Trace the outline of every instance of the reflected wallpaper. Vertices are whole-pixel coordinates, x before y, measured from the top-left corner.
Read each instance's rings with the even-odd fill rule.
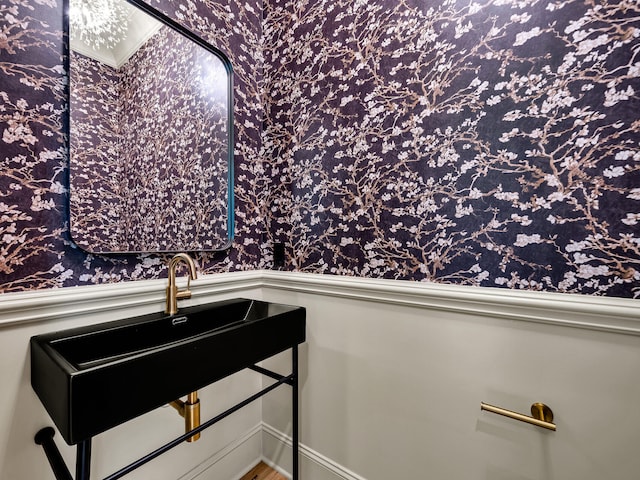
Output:
[[[309,272],[640,298],[640,5],[634,1],[535,1],[331,0],[240,2],[151,0],[187,27],[201,33],[230,57],[235,72],[236,238],[230,251],[198,257],[206,272],[271,268],[271,241],[285,242],[288,254],[285,269]],[[155,255],[89,255],[70,244],[66,225],[65,75],[62,58],[62,5],[54,0],[15,0],[0,7],[3,25],[0,36],[0,156],[3,166],[0,178],[1,288],[3,292],[162,277],[167,257]]]
[[[3,164],[0,179],[0,292],[8,292],[165,277],[169,255],[95,255],[84,252],[71,242],[68,230],[67,194],[66,81],[63,57],[63,0],[12,0],[0,4],[0,160]],[[263,254],[268,209],[263,200],[264,187],[267,183],[259,157],[261,140],[259,126],[263,114],[259,81],[262,77],[262,62],[260,54],[261,28],[261,10],[256,1],[219,5],[209,1],[182,2],[175,0],[151,0],[152,4],[193,31],[197,32],[228,55],[234,67],[235,97],[236,175],[240,179],[235,194],[237,212],[236,241],[230,251],[196,255],[203,273],[269,267],[269,258]]]
[[[70,152],[71,236],[79,246],[92,252],[171,251],[177,244],[180,251],[211,250],[228,243],[227,209],[228,173],[226,72],[222,62],[210,61],[213,55],[167,27],[154,34],[119,70],[72,51],[71,84],[71,130]]]
[[[129,251],[125,230],[126,225],[122,215],[127,213],[126,209],[128,190],[123,180],[124,176],[123,148],[119,138],[122,123],[119,89],[120,77],[115,69],[98,61],[72,51],[69,79],[71,92],[70,99],[70,138],[69,142],[70,160],[69,166],[70,230],[75,243],[88,250]]]

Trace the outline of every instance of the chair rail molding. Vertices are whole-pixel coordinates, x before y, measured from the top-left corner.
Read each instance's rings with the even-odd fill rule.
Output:
[[[270,271],[263,271],[263,287],[288,290],[297,292],[372,301],[473,315],[566,326],[634,335],[640,335],[640,300],[623,298],[522,290],[488,287],[478,287],[438,283],[380,279]]]
[[[497,318],[548,324],[640,336],[640,300],[621,298],[547,292],[514,290],[502,288],[463,286],[424,282],[378,279],[267,270],[206,274],[191,283],[192,299],[183,302],[185,306],[210,301],[214,298],[249,295],[262,298],[264,292],[272,290],[310,294],[377,302]],[[166,279],[150,280],[3,294],[0,304],[0,328],[20,323],[45,321],[73,316],[109,312],[123,315],[148,313],[163,307]]]
[[[0,295],[0,328],[20,323],[56,320],[82,315],[109,313],[123,317],[154,312],[164,308],[167,279],[157,279],[62,288],[4,294]],[[193,305],[209,301],[209,297],[223,295],[241,295],[241,292],[262,287],[260,271],[253,272],[238,272],[199,276],[191,285],[192,299],[180,301],[182,306]],[[178,284],[187,283],[183,278],[178,278]]]

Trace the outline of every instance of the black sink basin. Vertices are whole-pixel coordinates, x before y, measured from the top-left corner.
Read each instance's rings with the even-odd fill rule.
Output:
[[[305,308],[244,299],[235,299],[181,309],[176,315],[158,313],[40,335],[31,338],[31,380],[32,386],[68,444],[75,444],[276,354],[305,341]]]

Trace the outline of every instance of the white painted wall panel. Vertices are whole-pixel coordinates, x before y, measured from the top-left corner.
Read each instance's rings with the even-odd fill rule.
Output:
[[[638,301],[445,286],[263,271],[209,276],[193,283],[194,298],[184,305],[241,296],[307,306],[307,342],[301,346],[301,471],[303,480],[414,480],[635,480],[640,470],[640,456],[636,454],[640,438],[640,310]],[[0,472],[1,480],[52,479],[43,451],[31,441],[36,430],[52,423],[29,385],[28,338],[39,333],[162,309],[163,287],[159,281],[2,296],[0,311]],[[198,444],[181,446],[129,477],[133,479],[234,479],[262,454],[285,470],[290,469],[290,454],[285,437],[291,433],[290,390],[282,386],[257,403],[206,432]],[[98,479],[179,434],[182,422],[172,409],[162,408],[96,437],[94,444],[94,471]],[[271,381],[249,371],[202,390],[203,418],[216,414]],[[551,432],[479,410],[481,401],[526,413],[531,403],[542,400],[554,409],[558,431]],[[286,375],[290,370],[290,354],[284,353],[264,364]],[[76,451],[63,445],[63,453],[72,466]],[[260,421],[267,423],[260,435]]]
[[[42,449],[33,442],[33,437],[40,428],[54,425],[30,385],[29,340],[32,335],[153,312],[164,308],[164,282],[154,281],[33,293],[3,295],[0,311],[0,466],[0,480],[42,480],[54,478]],[[193,478],[211,480],[237,473],[259,459],[261,454],[260,431],[247,436],[261,422],[261,404],[257,401],[205,431],[198,442],[181,445],[124,478],[135,480]],[[94,437],[92,449],[92,478],[103,478],[184,433],[184,421],[170,406],[156,410]],[[259,390],[261,386],[260,376],[250,371],[243,371],[199,391],[203,422]],[[219,300],[236,296],[259,298],[261,291],[242,281],[242,276],[232,276],[234,282],[230,286],[225,275],[209,282],[203,280],[192,283],[193,301],[181,301],[181,305]],[[75,475],[75,447],[68,447],[60,435],[56,434],[55,439],[71,471]],[[122,391],[122,401],[127,402],[127,391]]]
[[[307,307],[308,343],[301,350],[302,372],[302,444],[369,480],[406,479],[489,480],[628,480],[638,478],[640,459],[636,452],[640,439],[640,380],[640,337],[600,331],[463,313],[453,304],[451,310],[377,301],[376,296],[355,294],[357,281],[350,295],[337,296],[320,287],[315,294],[293,286],[289,290],[265,288],[266,300],[294,303]],[[479,410],[482,401],[528,414],[530,404],[537,401],[546,402],[555,412],[558,432],[552,432]],[[263,402],[263,421],[283,432],[290,430],[290,421],[285,414],[288,397],[285,392],[273,392]],[[286,354],[268,363],[270,367],[286,371],[288,361]]]

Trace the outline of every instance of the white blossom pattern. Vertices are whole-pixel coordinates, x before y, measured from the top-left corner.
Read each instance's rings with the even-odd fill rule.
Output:
[[[640,4],[632,1],[508,1],[317,0],[313,1],[267,0],[265,36],[267,123],[264,135],[265,155],[271,160],[275,184],[272,234],[292,247],[289,268],[312,272],[629,297],[640,296],[639,170],[640,138]]]
[[[228,168],[226,72],[223,64],[211,61],[212,54],[165,26],[141,47],[127,63],[118,70],[72,51],[71,73],[70,208],[72,237],[79,246],[91,252],[180,251],[216,250],[228,242]],[[209,84],[215,77],[222,85]]]
[[[629,297],[640,297],[640,187],[639,175],[640,7],[636,1],[536,0],[440,1],[392,0],[267,0],[263,6],[256,2],[150,0],[188,28],[200,33],[229,55],[235,70],[236,241],[229,253],[200,255],[199,260],[206,272],[270,267],[270,241],[287,242],[287,269],[311,272]],[[0,256],[3,292],[157,277],[164,275],[166,257],[153,255],[99,257],[74,249],[65,238],[64,74],[61,53],[61,6],[54,0],[13,0],[9,6],[0,6],[5,38],[0,38],[0,84],[3,175],[0,179],[0,231],[5,239]]]
[[[70,241],[67,218],[67,131],[66,74],[64,69],[62,24],[63,2],[59,0],[13,0],[0,6],[0,160],[2,167],[0,178],[0,235],[3,241],[0,250],[0,292],[8,292],[165,277],[168,255],[96,255],[80,250]],[[266,267],[269,258],[262,254],[267,210],[263,200],[266,182],[259,156],[262,111],[260,91],[262,64],[260,45],[261,25],[261,8],[253,1],[223,6],[209,0],[195,0],[187,4],[176,0],[151,0],[152,4],[216,46],[230,58],[235,73],[235,167],[238,177],[244,179],[235,191],[236,210],[250,215],[237,214],[236,241],[232,250],[224,252],[201,253],[196,255],[201,271],[206,273]]]

